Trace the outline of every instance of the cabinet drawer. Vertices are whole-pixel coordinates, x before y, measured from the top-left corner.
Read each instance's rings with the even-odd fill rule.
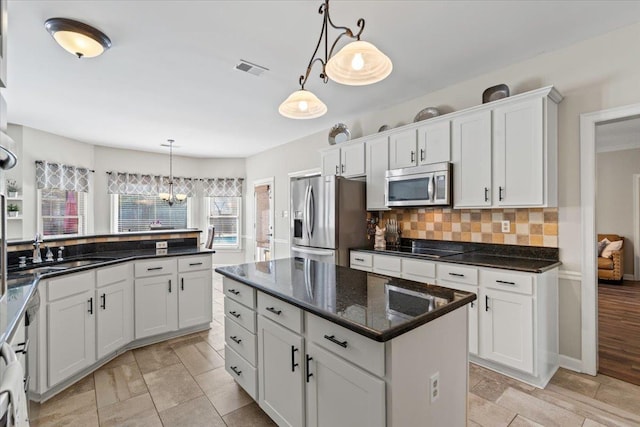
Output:
[[[51,279],[48,281],[47,292],[47,300],[52,301],[89,291],[92,291],[95,285],[94,271],[87,271],[87,272],[70,275],[66,275],[56,278]]]
[[[211,253],[206,255],[192,256],[178,258],[178,272],[185,272],[212,269],[212,257]]]
[[[268,318],[297,333],[302,333],[303,329],[302,325],[303,319],[303,314],[302,310],[290,304],[262,292],[258,292],[258,313],[263,316]]]
[[[99,268],[96,272],[96,279],[97,287],[100,287],[125,281],[133,279],[133,269],[131,263],[127,263],[109,267]]]
[[[239,324],[252,333],[256,334],[256,312],[228,298],[224,298],[225,316]]]
[[[256,366],[257,356],[257,337],[233,321],[225,321],[225,344],[236,351],[241,356],[248,361],[251,365]]]
[[[492,270],[480,270],[480,282],[484,287],[514,292],[529,295],[531,295],[533,291],[533,277],[529,274],[524,273],[522,274],[511,272]]]
[[[135,277],[137,278],[154,276],[159,275],[175,273],[176,271],[176,259],[157,259],[145,261],[140,261],[135,263]]]
[[[373,265],[373,255],[371,254],[359,252],[351,252],[350,257],[350,265],[352,269],[354,266],[367,267],[371,268]]]
[[[257,399],[257,369],[252,366],[232,349],[225,345],[225,369],[233,378],[254,400]]]
[[[432,262],[425,261],[406,258],[402,258],[402,277],[411,280],[415,280],[415,278],[435,278],[435,264]]]
[[[381,271],[385,271],[393,273],[401,273],[401,258],[399,257],[375,255],[373,255],[373,267],[375,272]]]
[[[256,291],[252,287],[225,277],[223,279],[223,292],[225,296],[239,302],[252,309],[255,309],[256,305]]]
[[[336,324],[307,312],[305,314],[306,318],[307,336],[309,340],[334,353],[344,358],[348,361],[378,376],[383,377],[385,373],[385,358],[384,343],[372,340]]]
[[[437,279],[462,283],[473,285],[478,285],[478,269],[471,267],[465,267],[456,265],[442,264],[438,264],[437,269]]]

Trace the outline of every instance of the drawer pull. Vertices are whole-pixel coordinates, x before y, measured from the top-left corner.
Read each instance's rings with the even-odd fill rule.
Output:
[[[265,309],[270,312],[275,313],[273,314],[280,315],[282,312],[282,310],[278,310],[273,307],[266,307]]]
[[[347,341],[340,341],[335,338],[335,335],[330,335],[332,336],[326,335],[324,335],[324,338],[344,348],[347,348]]]
[[[237,366],[231,366],[230,369],[238,376],[240,376],[242,372],[243,371],[238,370]]]
[[[106,293],[103,293],[101,296],[102,301],[101,306],[102,309],[105,310],[106,310]]]
[[[196,266],[203,265],[203,262],[197,262],[193,263],[189,263],[189,266]]]
[[[239,344],[242,342],[242,339],[237,338],[237,336],[230,336],[229,338],[236,343]]]
[[[357,261],[362,262],[366,261],[362,258],[353,258]]]
[[[181,278],[181,290],[184,291],[184,278]]]
[[[27,354],[27,353],[29,346],[29,339],[28,338],[25,342],[17,343],[15,352],[17,354],[21,353],[22,354]]]
[[[93,299],[92,297],[88,300],[89,304],[89,308],[88,311],[90,314],[93,314]]]
[[[147,268],[147,271],[154,271],[161,270],[164,268],[160,266],[161,267],[153,267]]]
[[[230,311],[229,314],[230,314],[234,317],[236,318],[240,318],[241,316],[240,314],[235,311]]]
[[[306,382],[309,383],[309,379],[313,376],[313,373],[310,372],[310,364],[309,362],[314,359],[308,355],[306,355],[306,373],[307,371],[306,378]]]
[[[450,272],[448,273],[450,276],[461,277],[465,277],[465,275],[460,273],[454,273]]]
[[[239,293],[241,292],[235,289],[228,289],[228,292],[237,296],[237,295],[241,294]]]
[[[485,311],[489,311],[489,299],[488,295],[485,295]]]
[[[516,283],[514,282],[500,280],[496,280],[497,283],[503,284],[514,285],[515,287]]]
[[[169,279],[168,284],[168,292],[171,293],[172,291],[172,283],[171,279]]]
[[[299,350],[292,345],[291,348],[291,368],[292,372],[295,372],[295,367],[299,366],[299,364],[297,363],[295,363],[295,352],[297,352]]]

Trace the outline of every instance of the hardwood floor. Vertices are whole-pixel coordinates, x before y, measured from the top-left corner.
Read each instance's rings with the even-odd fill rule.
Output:
[[[599,372],[640,386],[640,282],[624,281],[621,285],[599,284],[598,289],[598,308]]]

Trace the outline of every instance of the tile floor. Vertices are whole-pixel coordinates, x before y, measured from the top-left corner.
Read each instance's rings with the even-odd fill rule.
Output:
[[[231,427],[250,426],[254,427],[275,425],[224,370],[224,322],[221,279],[214,273],[214,320],[209,331],[175,339],[127,352],[43,404],[32,404],[31,410],[32,426],[208,426]],[[529,426],[640,426],[640,387],[602,375],[592,377],[561,369],[543,391],[474,365],[470,365],[468,425],[489,427],[506,426],[514,427]]]

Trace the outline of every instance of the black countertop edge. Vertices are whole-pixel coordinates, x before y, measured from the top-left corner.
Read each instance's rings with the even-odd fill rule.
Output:
[[[465,297],[453,302],[448,303],[446,306],[439,309],[417,317],[401,325],[389,329],[382,333],[376,331],[361,325],[353,323],[344,318],[320,309],[316,307],[278,293],[267,287],[262,286],[258,283],[248,280],[244,277],[232,274],[222,267],[214,269],[216,272],[229,278],[245,284],[281,300],[334,323],[344,327],[361,335],[379,342],[385,342],[425,324],[430,322],[477,299],[477,294],[470,293]],[[432,285],[419,284],[422,286],[436,286]]]
[[[38,286],[39,278],[34,278],[29,288],[27,296],[23,298],[23,302],[20,306],[13,317],[7,322],[6,329],[0,332],[0,345],[5,342],[9,340],[15,332],[17,326],[25,314],[27,308],[31,300],[38,290]]]
[[[68,240],[80,240],[84,239],[118,237],[138,236],[164,234],[177,234],[197,232],[202,234],[202,230],[195,228],[189,229],[176,229],[154,230],[130,232],[95,234],[85,235],[73,235],[50,238],[45,236],[43,239],[43,243]],[[7,246],[30,244],[34,243],[32,238],[27,240],[11,240],[7,241]]]

